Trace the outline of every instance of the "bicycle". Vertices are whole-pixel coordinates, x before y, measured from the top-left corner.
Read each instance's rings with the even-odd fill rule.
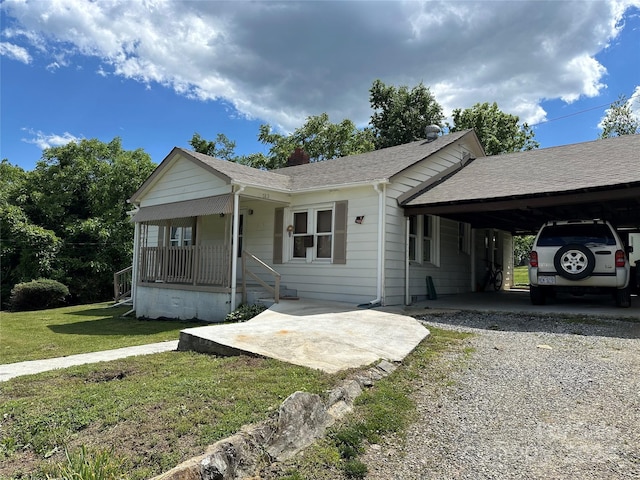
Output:
[[[503,272],[501,266],[492,262],[486,261],[487,265],[487,273],[485,279],[485,290],[492,285],[495,291],[500,291],[503,281]]]

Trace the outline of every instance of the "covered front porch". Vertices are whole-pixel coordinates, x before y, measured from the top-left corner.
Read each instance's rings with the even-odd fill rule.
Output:
[[[257,256],[245,250],[246,236],[253,236],[253,232],[247,229],[246,217],[254,214],[251,198],[244,201],[237,195],[231,194],[141,208],[132,216],[136,226],[132,293],[136,316],[152,318],[167,317],[186,319],[195,318],[210,321],[220,321],[240,304],[255,301],[256,297],[267,297],[277,303],[280,297],[280,274]],[[272,213],[274,206],[265,206]]]

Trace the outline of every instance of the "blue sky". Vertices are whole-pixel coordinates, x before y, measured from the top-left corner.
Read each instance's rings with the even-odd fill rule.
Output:
[[[419,2],[314,1],[296,2],[131,1],[91,2],[83,0],[33,1],[4,0],[0,6],[2,12],[0,119],[0,157],[31,170],[45,148],[88,137],[107,142],[119,136],[125,149],[143,148],[158,164],[174,146],[187,147],[194,131],[211,140],[220,132],[235,142],[237,155],[267,151],[257,140],[258,126],[266,122],[285,134],[303,124],[307,116],[328,112],[332,123],[348,118],[365,127],[371,114],[367,92],[375,78],[396,86],[426,84],[449,116],[453,108],[467,108],[478,102],[497,102],[500,108],[535,126],[536,139],[545,147],[597,139],[607,106],[622,94],[633,98],[632,109],[640,113],[640,0],[620,1]]]

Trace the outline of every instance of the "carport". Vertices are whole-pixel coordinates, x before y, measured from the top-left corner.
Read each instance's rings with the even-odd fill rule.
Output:
[[[630,253],[631,265],[640,259],[640,157],[640,135],[628,135],[583,143],[473,159],[437,181],[415,190],[415,194],[400,203],[405,209],[405,215],[435,215],[470,224],[475,229],[493,229],[508,232],[513,235],[534,234],[545,221],[598,218],[608,220],[617,228],[626,244],[633,246],[634,251]]]
[[[576,144],[474,159],[434,184],[427,185],[415,195],[402,202],[406,215],[428,214],[436,215],[471,224],[472,228],[492,228],[507,231],[515,235],[535,233],[545,221],[566,219],[599,218],[608,220],[620,230],[640,232],[640,135],[629,135]]]

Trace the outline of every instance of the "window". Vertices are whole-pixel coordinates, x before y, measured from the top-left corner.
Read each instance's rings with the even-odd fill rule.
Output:
[[[427,263],[432,262],[433,254],[434,237],[433,218],[435,217],[429,216],[423,216],[423,232],[422,239],[423,243],[422,254],[422,262]]]
[[[300,209],[292,211],[281,208],[276,209],[274,214],[273,263],[280,264],[288,260],[312,262],[317,261],[324,263],[338,264],[343,265],[347,263],[347,235],[348,201],[337,201],[332,204],[326,204],[312,208]]]
[[[321,208],[323,209],[310,209],[293,213],[292,254],[292,258],[297,259],[305,259],[309,261],[332,258],[333,234],[333,209]]]
[[[408,253],[410,261],[422,264],[431,264],[439,267],[439,217],[418,215],[409,217],[408,234]]]
[[[308,212],[296,212],[294,215],[294,220],[293,224],[294,228],[293,232],[293,258],[306,258],[306,252],[305,241],[307,236],[308,222]]]
[[[192,227],[183,227],[171,226],[170,231],[170,246],[188,246],[192,245],[192,237],[193,231]]]
[[[410,216],[409,219],[409,246],[408,244],[409,252],[409,260],[414,262],[418,258],[416,249],[418,244],[417,236],[418,228],[418,216]]]

